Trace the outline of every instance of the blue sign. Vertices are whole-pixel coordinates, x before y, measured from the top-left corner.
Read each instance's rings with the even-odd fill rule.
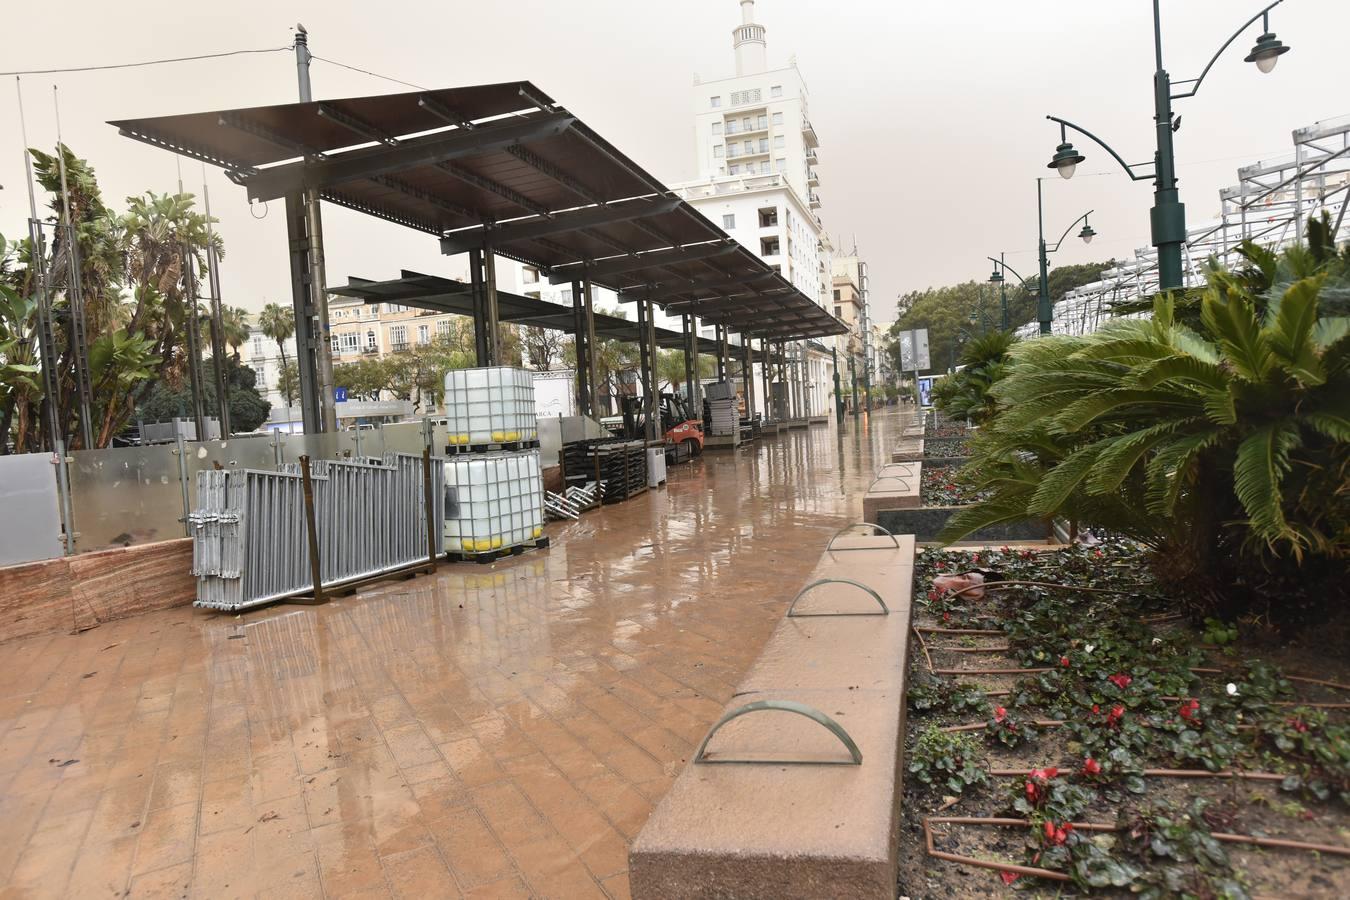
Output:
[[[334,387],[334,399],[336,403],[340,403],[347,402],[348,398],[348,389],[344,387]]]

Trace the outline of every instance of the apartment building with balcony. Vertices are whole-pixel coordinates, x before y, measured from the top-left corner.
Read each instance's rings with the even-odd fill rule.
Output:
[[[820,217],[819,175],[817,171],[819,140],[810,118],[808,88],[794,61],[786,67],[770,69],[767,64],[767,29],[754,21],[754,0],[740,0],[741,23],[731,31],[736,67],[734,76],[711,81],[695,80],[693,100],[696,178],[673,187],[694,207],[777,270],[808,297],[827,308],[832,289],[832,247]],[[812,415],[828,411],[833,383],[832,356],[823,344],[808,342],[792,352],[800,352]]]

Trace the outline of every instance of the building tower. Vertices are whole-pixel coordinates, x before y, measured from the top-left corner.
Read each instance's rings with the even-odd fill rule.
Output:
[[[675,187],[689,203],[776,270],[805,295],[827,309],[832,293],[831,246],[820,217],[819,176],[816,170],[818,139],[809,117],[807,86],[794,61],[777,69],[768,65],[766,27],[755,22],[754,0],[740,0],[741,23],[731,30],[736,75],[694,84],[694,99],[696,179]],[[794,373],[792,418],[826,413],[832,404],[833,374],[830,352],[817,342],[789,347]]]
[[[754,0],[740,0],[742,16],[742,24],[733,30],[733,43],[736,60],[736,74],[740,76],[762,73],[766,67],[766,27],[753,23]]]

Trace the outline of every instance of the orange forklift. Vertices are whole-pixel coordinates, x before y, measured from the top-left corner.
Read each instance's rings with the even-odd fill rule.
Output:
[[[703,420],[691,414],[685,398],[669,393],[660,393],[660,430],[666,445],[666,454],[669,462],[679,462],[701,455],[704,445]],[[642,398],[637,396],[622,397],[622,423],[612,429],[619,436],[629,439],[642,439],[646,432]]]

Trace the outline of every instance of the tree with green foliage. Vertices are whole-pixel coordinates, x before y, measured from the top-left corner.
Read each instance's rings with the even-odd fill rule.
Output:
[[[1201,296],[1196,328],[1177,320],[1172,294],[1155,297],[1152,319],[1117,319],[1092,335],[1046,337],[1012,347],[1007,375],[989,390],[999,407],[973,448],[980,487],[993,491],[988,500],[952,517],[941,537],[950,542],[995,522],[1059,516],[1133,537],[1154,549],[1159,575],[1184,590],[1197,613],[1233,614],[1258,605],[1277,615],[1293,584],[1312,603],[1337,594],[1350,539],[1350,317],[1325,314],[1321,298],[1342,296],[1345,255],[1294,248],[1277,255],[1249,244],[1242,252],[1254,265],[1236,273],[1213,267]]]
[[[299,394],[299,371],[297,362],[293,360],[287,360],[282,363],[278,373],[277,389],[287,407],[294,406]]]
[[[12,338],[12,349],[4,352],[6,389],[0,390],[0,422],[16,453],[51,449],[46,409],[54,408],[61,439],[72,449],[83,448],[76,374],[77,351],[71,332],[75,300],[83,307],[90,380],[90,428],[96,448],[105,446],[123,430],[158,378],[175,383],[188,371],[187,326],[202,312],[187,299],[201,292],[188,282],[205,272],[207,243],[213,243],[218,257],[225,251],[219,235],[207,233],[208,218],[197,211],[192,194],[147,194],[127,199],[128,211],[120,215],[105,204],[93,168],[62,145],[52,155],[30,148],[36,181],[49,197],[51,236],[42,261],[52,313],[55,396],[48,397],[40,370],[29,382],[13,377],[13,366],[37,365],[37,270],[30,240],[9,242],[0,237],[0,284],[25,302],[17,306],[7,303],[5,330]],[[81,292],[73,298],[69,281],[72,229],[81,265]],[[62,195],[60,171],[63,163],[69,192],[69,209]],[[186,252],[195,263],[191,275],[184,264]],[[8,451],[9,440],[0,439],[0,452]]]
[[[235,358],[227,356],[225,362],[231,428],[236,433],[247,433],[255,430],[267,420],[271,410],[270,405],[256,389],[256,374],[252,368],[243,365]],[[190,393],[184,386],[173,387],[163,380],[157,381],[138,410],[137,417],[144,422],[157,422],[179,417],[190,417],[192,413],[192,401]],[[205,395],[206,415],[219,419],[219,405],[213,390]]]
[[[293,310],[275,303],[268,303],[263,308],[258,319],[260,331],[277,344],[281,363],[280,369],[282,373],[278,386],[287,406],[293,405],[298,394],[298,368],[295,378],[284,378],[288,365],[285,344],[295,333],[295,322]]]
[[[960,360],[961,370],[941,381],[934,391],[935,406],[950,418],[967,420],[976,425],[982,424],[993,416],[997,407],[990,390],[1005,374],[1009,351],[1016,342],[1016,337],[1010,332],[992,332],[976,338],[965,345]]]

